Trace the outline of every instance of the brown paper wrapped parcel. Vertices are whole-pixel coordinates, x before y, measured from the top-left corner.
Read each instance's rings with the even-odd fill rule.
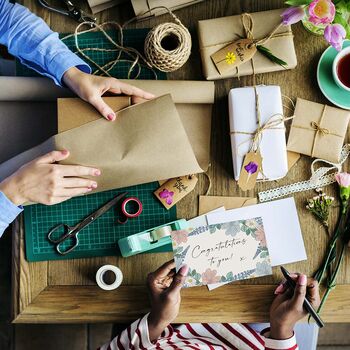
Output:
[[[313,102],[298,98],[297,101],[293,120],[288,140],[287,149],[290,151],[296,152],[317,158],[323,159],[330,162],[338,162],[339,160],[350,117],[350,111],[345,110]]]
[[[3,179],[15,172],[22,165],[35,158],[55,149],[68,149],[71,155],[64,164],[82,165],[100,168],[102,173],[98,180],[99,185],[98,191],[106,190],[144,183],[162,179],[202,172],[208,168],[209,162],[211,108],[213,96],[208,90],[213,92],[213,87],[198,85],[199,91],[204,88],[202,96],[197,96],[194,100],[201,103],[186,106],[187,98],[181,99],[181,87],[175,82],[170,85],[161,86],[155,85],[153,91],[161,90],[173,90],[176,99],[183,102],[175,106],[170,94],[136,105],[130,106],[118,112],[116,121],[112,123],[100,118],[97,111],[90,105],[78,99],[64,99],[59,102],[59,118],[62,132],[52,137],[43,143],[7,161],[0,166],[0,179]],[[77,127],[66,125],[62,127],[62,120],[69,118],[73,120],[75,116],[86,115],[86,119],[80,122],[81,126]],[[210,101],[202,100],[210,96]],[[118,99],[118,97],[113,97],[109,99]]]
[[[240,65],[237,69],[232,67],[232,71],[222,75],[217,70],[212,60],[211,55],[231,43],[246,36],[242,21],[241,15],[236,15],[227,17],[198,21],[198,31],[200,51],[202,60],[203,72],[207,80],[213,80],[253,74],[253,68],[251,60]],[[271,50],[273,54],[287,63],[287,68],[291,69],[296,67],[297,61],[294,45],[293,37],[290,26],[283,26],[278,29],[275,37],[267,41],[263,46]],[[253,35],[254,39],[261,39],[269,35],[281,22],[282,9],[268,11],[251,13],[253,24]],[[277,71],[286,69],[281,66],[271,61],[259,52],[256,52],[252,59],[255,67],[255,73],[261,73]]]

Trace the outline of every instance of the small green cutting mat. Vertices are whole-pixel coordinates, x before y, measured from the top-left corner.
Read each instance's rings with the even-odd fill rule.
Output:
[[[81,50],[98,64],[103,66],[114,59],[118,53],[117,51],[94,51],[88,49],[90,48],[96,48],[112,50],[115,49],[114,45],[108,40],[102,32],[90,32],[79,35],[79,46]],[[124,41],[124,47],[131,47],[137,49],[142,55],[143,53],[144,42],[149,30],[148,28],[143,28],[139,29],[127,29],[123,31]],[[126,61],[129,57],[123,53],[120,60],[109,72],[110,75],[120,79],[128,79],[128,72],[131,66],[131,62]],[[146,66],[143,65],[139,75],[137,79],[166,79],[166,73],[160,71],[156,69],[151,70]],[[17,76],[41,76],[31,69],[23,65],[17,60],[16,63],[16,72]],[[87,61],[77,51],[75,44],[74,36],[63,40],[63,41],[68,47],[85,61]],[[107,33],[115,42],[118,38],[118,31],[108,30]],[[132,72],[130,79],[136,78],[139,69],[135,67]],[[87,62],[91,67],[94,73],[98,69],[91,62]],[[64,38],[68,34],[60,34],[60,38]]]
[[[167,211],[155,197],[153,193],[160,185],[156,182],[151,183],[74,198],[66,202],[52,206],[36,205],[26,206],[24,211],[26,255],[28,261],[41,261],[117,255],[121,254],[117,243],[119,239],[144,230],[176,220],[176,211],[175,207]],[[120,212],[118,205],[111,209],[94,222],[82,230],[79,235],[79,246],[70,253],[64,256],[57,253],[53,244],[48,241],[47,237],[49,230],[58,224],[63,223],[73,226],[114,197],[124,191],[128,192],[127,197],[134,196],[140,199],[143,205],[143,212],[138,218],[130,219],[125,225],[117,222]],[[172,251],[171,244],[151,252]]]

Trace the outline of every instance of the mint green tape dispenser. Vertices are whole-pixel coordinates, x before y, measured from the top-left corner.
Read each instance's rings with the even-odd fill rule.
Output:
[[[187,221],[185,219],[181,219],[156,227],[152,228],[136,234],[120,239],[118,243],[121,253],[123,257],[127,257],[146,252],[148,251],[165,245],[171,243],[171,232],[174,231],[185,229],[188,227]]]

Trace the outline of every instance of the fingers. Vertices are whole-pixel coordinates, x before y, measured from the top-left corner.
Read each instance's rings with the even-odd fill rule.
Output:
[[[148,99],[152,99],[156,96],[154,95],[134,86],[128,84],[115,79],[112,80],[109,91],[118,94],[123,94],[131,96],[135,96],[140,98],[150,100]]]
[[[307,286],[307,276],[303,274],[300,274],[298,278],[294,292],[294,294],[291,301],[293,306],[298,309],[301,310],[303,309],[303,304],[306,296]]]
[[[56,167],[56,171],[63,177],[71,177],[92,176],[100,176],[102,172],[98,169],[90,167],[83,166],[63,165],[58,165],[54,167]]]
[[[54,196],[55,198],[60,197],[74,197],[85,194],[92,191],[92,188],[88,188],[82,187],[84,188],[65,188],[57,189],[54,194]]]
[[[173,278],[173,280],[169,288],[168,289],[168,293],[169,295],[177,293],[180,291],[186,279],[187,273],[188,275],[189,268],[187,265],[183,265],[178,272]]]
[[[36,161],[41,164],[48,164],[53,163],[64,160],[65,159],[69,157],[69,151],[67,150],[64,150],[60,151],[53,151],[48,153],[43,156],[38,158]]]
[[[116,117],[116,115],[115,113],[110,106],[106,103],[104,101],[100,95],[97,95],[90,99],[89,98],[89,103],[94,106],[99,113],[105,118],[110,121],[114,121]]]
[[[317,281],[316,280],[311,278],[311,279],[308,280],[307,289],[307,297],[311,304],[315,309],[318,309],[320,302],[319,285]]]
[[[174,260],[172,260],[165,263],[154,272],[153,273],[154,277],[157,279],[163,278],[169,275],[175,267],[175,263]]]
[[[94,181],[82,178],[67,178],[67,177],[63,179],[62,184],[64,188],[87,188],[96,189],[97,187],[97,183]]]

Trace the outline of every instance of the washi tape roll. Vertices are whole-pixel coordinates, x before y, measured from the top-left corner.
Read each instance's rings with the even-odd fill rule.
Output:
[[[139,216],[142,212],[143,208],[142,202],[136,197],[130,197],[128,198],[127,198],[122,202],[121,209],[123,215],[118,219],[118,223],[123,224],[125,224],[128,220],[130,218],[135,218]],[[127,205],[130,203],[136,203],[137,207],[136,211],[132,212],[129,212],[127,209]]]
[[[96,281],[99,287],[104,290],[113,290],[119,287],[122,282],[123,278],[123,275],[121,270],[117,267],[113,265],[105,265],[100,268],[99,269],[96,274]],[[114,282],[110,283],[109,284],[106,280],[106,274],[110,272],[115,275],[115,277]]]
[[[152,231],[151,230],[150,236],[151,234],[152,239],[154,242],[159,240],[164,237],[170,236],[172,232],[172,227],[170,226],[164,226]]]

